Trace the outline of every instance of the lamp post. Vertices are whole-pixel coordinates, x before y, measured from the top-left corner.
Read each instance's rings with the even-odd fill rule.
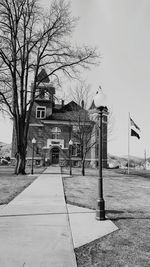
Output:
[[[102,164],[103,153],[102,150],[103,140],[103,136],[102,121],[104,108],[106,107],[106,98],[101,89],[101,87],[97,92],[94,98],[94,103],[98,111],[99,115],[99,169],[98,186],[98,195],[96,211],[96,219],[99,220],[105,220],[105,202],[103,196],[103,185]]]
[[[70,139],[69,144],[69,157],[70,163],[69,161],[70,173],[70,177],[72,174],[72,165],[71,156],[72,152],[71,154],[72,150],[73,141]]]
[[[34,156],[34,147],[36,143],[36,139],[34,137],[32,140],[32,163],[31,174],[33,174],[33,170]]]

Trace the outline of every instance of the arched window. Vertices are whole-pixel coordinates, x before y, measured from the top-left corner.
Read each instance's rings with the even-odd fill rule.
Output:
[[[52,128],[51,133],[52,131],[52,139],[60,139],[61,129],[59,127],[56,127]]]

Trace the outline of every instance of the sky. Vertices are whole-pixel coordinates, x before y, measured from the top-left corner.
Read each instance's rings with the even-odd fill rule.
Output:
[[[130,154],[139,157],[144,157],[145,149],[147,156],[150,156],[150,129],[149,125],[150,121],[149,117],[150,111],[150,22],[150,0],[70,0],[71,6],[72,14],[80,18],[73,36],[73,41],[80,45],[84,45],[96,46],[101,56],[99,67],[94,67],[89,71],[83,72],[83,77],[90,86],[94,95],[100,84],[107,97],[108,105],[113,115],[113,129],[108,146],[108,153],[116,155],[128,155],[128,121],[129,111],[131,117],[141,129],[140,136],[140,140],[135,137],[130,137]],[[12,125],[7,119],[0,118],[0,141],[11,143]],[[47,7],[51,1],[48,0],[40,0],[41,4]]]

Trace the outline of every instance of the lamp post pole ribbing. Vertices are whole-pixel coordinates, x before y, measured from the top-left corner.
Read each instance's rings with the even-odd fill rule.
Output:
[[[99,169],[98,186],[98,197],[97,202],[96,215],[96,219],[99,220],[105,220],[105,202],[103,196],[103,181],[102,168],[103,160],[102,162],[103,154],[102,146],[103,144],[103,129],[102,125],[103,111],[103,107],[99,107],[101,108],[98,108],[99,112]]]

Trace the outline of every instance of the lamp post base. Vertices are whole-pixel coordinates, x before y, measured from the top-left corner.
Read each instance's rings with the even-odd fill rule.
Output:
[[[105,204],[104,199],[99,199],[101,200],[97,200],[96,216],[96,220],[105,220]]]

